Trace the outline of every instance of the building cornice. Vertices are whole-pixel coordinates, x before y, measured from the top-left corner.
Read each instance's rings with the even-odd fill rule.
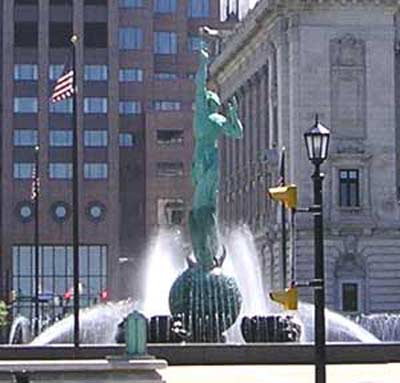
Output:
[[[252,11],[251,10],[241,22],[237,24],[233,31],[224,39],[222,44],[223,48],[222,52],[216,57],[211,67],[212,76],[218,76],[219,72],[223,71],[226,64],[234,58],[248,43],[251,38],[261,29],[266,25],[271,25],[274,20],[282,16],[287,16],[291,14],[297,14],[295,12],[319,9],[345,8],[348,7],[372,7],[376,8],[383,7],[387,10],[394,13],[400,9],[400,0],[260,0]]]

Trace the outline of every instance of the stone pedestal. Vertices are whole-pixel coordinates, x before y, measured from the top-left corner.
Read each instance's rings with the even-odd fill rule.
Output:
[[[0,383],[55,383],[59,382],[68,383],[109,383],[130,382],[145,383],[164,382],[157,370],[167,368],[167,362],[163,360],[158,360],[150,357],[139,359],[113,359],[91,360],[73,360],[41,361],[36,360],[28,361],[0,361]]]

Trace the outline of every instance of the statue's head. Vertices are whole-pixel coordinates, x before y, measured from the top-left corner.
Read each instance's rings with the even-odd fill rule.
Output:
[[[220,107],[221,106],[221,102],[219,96],[214,92],[210,90],[207,90],[207,102],[209,110],[213,113],[217,111]]]

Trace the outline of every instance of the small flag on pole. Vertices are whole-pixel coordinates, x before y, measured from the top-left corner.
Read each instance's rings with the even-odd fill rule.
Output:
[[[66,99],[72,97],[75,91],[74,88],[74,70],[72,64],[72,56],[71,51],[68,55],[63,71],[60,76],[57,80],[52,93],[51,97],[51,101],[54,103],[65,100]]]
[[[36,173],[36,166],[34,166],[32,174],[32,181],[31,196],[31,200],[34,201],[38,198],[39,193],[39,189],[40,185],[39,177]]]

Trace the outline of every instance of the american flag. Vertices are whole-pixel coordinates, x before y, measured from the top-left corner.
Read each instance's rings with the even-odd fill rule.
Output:
[[[55,103],[66,99],[72,97],[75,91],[74,86],[74,69],[72,66],[72,54],[69,54],[67,61],[64,67],[63,71],[60,76],[57,80],[52,92],[51,99],[52,102]]]
[[[38,198],[39,193],[40,183],[39,177],[36,173],[36,166],[33,167],[32,176],[32,181],[31,196],[31,200],[34,201]]]

